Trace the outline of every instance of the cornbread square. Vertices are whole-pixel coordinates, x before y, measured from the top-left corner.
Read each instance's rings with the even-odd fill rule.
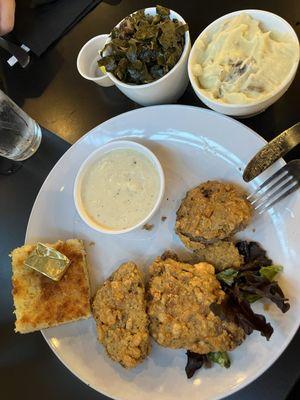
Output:
[[[91,315],[90,304],[90,287],[85,255],[86,255],[82,240],[70,239],[64,242],[60,240],[50,246],[67,256],[72,261],[60,281],[54,281],[40,273],[24,265],[24,262],[29,254],[34,250],[35,245],[25,245],[12,251],[11,255],[12,259],[12,291],[15,309],[16,320],[15,325],[15,331],[21,333],[27,333],[46,328],[51,327],[89,317]]]
[[[243,330],[232,322],[223,321],[210,310],[210,304],[219,303],[224,299],[225,295],[215,275],[214,266],[204,262],[193,265],[179,261],[179,259],[168,254],[166,256],[158,257],[150,267],[150,279],[148,291],[149,300],[147,309],[150,322],[150,334],[157,343],[163,346],[175,349],[183,348],[199,354],[206,354],[210,352],[232,350],[244,341],[245,334]]]
[[[145,291],[142,274],[138,267],[131,261],[120,266],[112,275],[98,290],[94,298],[92,306],[94,318],[96,322],[98,338],[105,348],[111,359],[118,362],[125,368],[132,368],[144,360],[149,353],[150,349],[150,341],[148,327],[148,318],[146,312],[146,308]]]

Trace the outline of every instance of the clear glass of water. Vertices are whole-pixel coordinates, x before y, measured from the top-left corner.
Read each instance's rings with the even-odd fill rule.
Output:
[[[32,156],[37,150],[40,144],[42,135],[39,125],[22,110],[7,96],[0,90],[0,156],[17,161],[22,161]]]

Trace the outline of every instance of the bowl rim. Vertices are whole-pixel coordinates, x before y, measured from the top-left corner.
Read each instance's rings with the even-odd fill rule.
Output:
[[[224,15],[218,18],[212,22],[203,30],[200,33],[196,39],[191,49],[188,61],[188,73],[190,82],[195,92],[201,96],[206,100],[212,104],[216,106],[220,106],[229,109],[236,109],[240,110],[244,108],[254,107],[261,104],[262,105],[273,97],[277,96],[283,89],[287,84],[293,80],[297,70],[299,63],[300,56],[299,41],[298,37],[295,31],[291,25],[285,19],[278,15],[274,13],[268,11],[256,9],[242,9]],[[196,81],[196,78],[193,73],[191,69],[191,60],[195,51],[195,46],[199,39],[211,29],[216,25],[231,17],[244,13],[253,13],[253,12],[267,15],[273,19],[276,19],[286,25],[290,33],[298,44],[298,51],[297,58],[292,67],[290,71],[286,77],[276,89],[269,93],[265,98],[249,103],[244,104],[238,103],[225,103],[217,101],[211,98],[204,93],[199,87]],[[259,17],[255,17],[254,19],[259,19]]]
[[[181,55],[179,59],[173,68],[166,74],[160,78],[152,82],[140,85],[127,83],[121,81],[111,72],[107,72],[107,74],[114,83],[123,87],[132,89],[147,88],[153,86],[159,82],[161,82],[174,73],[175,69],[182,63],[184,58],[189,51],[190,39],[189,28],[185,33],[185,42],[183,50]],[[137,10],[124,17],[120,22],[116,24],[112,30],[117,27],[129,16],[133,15],[139,11],[143,10],[146,12],[152,11],[156,11],[156,7],[149,7]],[[178,19],[181,22],[188,25],[182,16],[173,10],[171,8],[169,12],[174,14],[174,18]],[[111,32],[109,32],[107,40],[105,45],[110,42],[110,38]]]
[[[120,138],[116,140],[112,140],[95,149],[82,163],[79,168],[76,175],[73,188],[73,198],[77,212],[83,221],[91,228],[102,233],[114,235],[126,233],[131,231],[145,224],[157,211],[162,201],[165,190],[165,175],[161,164],[156,155],[147,147],[134,141]],[[98,161],[106,154],[117,149],[132,149],[141,153],[151,162],[158,173],[160,182],[159,192],[152,208],[145,218],[134,225],[124,229],[111,229],[103,227],[92,219],[84,209],[81,197],[81,187],[83,178],[87,170],[90,166],[91,160],[93,160],[91,165]],[[94,160],[95,156],[99,153],[99,157]]]

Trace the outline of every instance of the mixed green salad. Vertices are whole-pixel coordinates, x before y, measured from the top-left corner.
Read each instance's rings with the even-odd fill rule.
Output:
[[[266,252],[258,243],[254,242],[241,241],[236,244],[239,252],[244,258],[244,264],[238,269],[228,268],[216,274],[226,295],[225,300],[220,304],[211,303],[211,310],[223,320],[234,322],[243,329],[246,335],[250,335],[255,330],[259,331],[268,341],[273,333],[273,328],[264,315],[255,313],[251,308],[251,304],[261,299],[268,299],[274,303],[284,313],[289,310],[290,306],[281,289],[278,283],[275,279],[277,274],[283,270],[283,266],[274,265],[271,259],[267,256]],[[217,363],[223,367],[230,368],[230,360],[227,352],[216,352],[203,355],[187,351],[187,364],[185,368],[187,377],[191,378],[197,370],[203,366],[207,368],[211,367],[213,363]]]

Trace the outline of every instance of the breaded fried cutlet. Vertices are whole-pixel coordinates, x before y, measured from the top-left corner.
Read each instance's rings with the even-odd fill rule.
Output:
[[[247,199],[247,194],[240,188],[234,184],[215,181],[208,181],[187,192],[186,196],[183,200],[177,212],[176,227],[176,232],[185,236],[194,241],[202,242],[206,244],[210,244],[223,239],[228,238],[237,232],[245,228],[251,219],[252,209],[250,204]]]
[[[180,262],[173,258],[158,257],[150,267],[150,279],[148,291],[149,300],[147,309],[150,320],[150,334],[159,345],[176,349],[183,348],[199,354],[206,354],[210,352],[232,350],[243,342],[245,335],[244,331],[232,322],[223,321],[210,310],[211,303],[221,303],[225,296],[215,275],[214,266],[204,262],[193,265],[186,263]]]
[[[83,242],[77,239],[69,239],[64,242],[60,241],[49,245],[68,257],[71,262],[65,273],[60,281],[54,281],[38,272],[24,265],[24,262],[29,254],[34,250],[35,245],[25,245],[12,251],[11,255],[12,259],[12,291],[15,309],[16,320],[15,327],[15,332],[26,333],[82,319],[87,318],[91,315],[90,302],[90,287]]]
[[[111,359],[118,362],[125,368],[131,368],[142,362],[148,356],[150,349],[150,340],[148,328],[148,319],[146,311],[145,289],[142,274],[138,267],[131,261],[120,266],[112,275],[98,290],[94,298],[92,306],[93,314],[95,319],[99,341],[103,344],[107,352]]]
[[[220,240],[215,242],[211,244],[205,244],[201,242],[196,242],[185,236],[179,233],[179,238],[186,247],[194,251],[199,261],[207,262],[211,264],[219,271],[229,268],[234,268],[238,269],[242,265],[243,261],[243,256],[240,255],[237,248],[231,240]]]

